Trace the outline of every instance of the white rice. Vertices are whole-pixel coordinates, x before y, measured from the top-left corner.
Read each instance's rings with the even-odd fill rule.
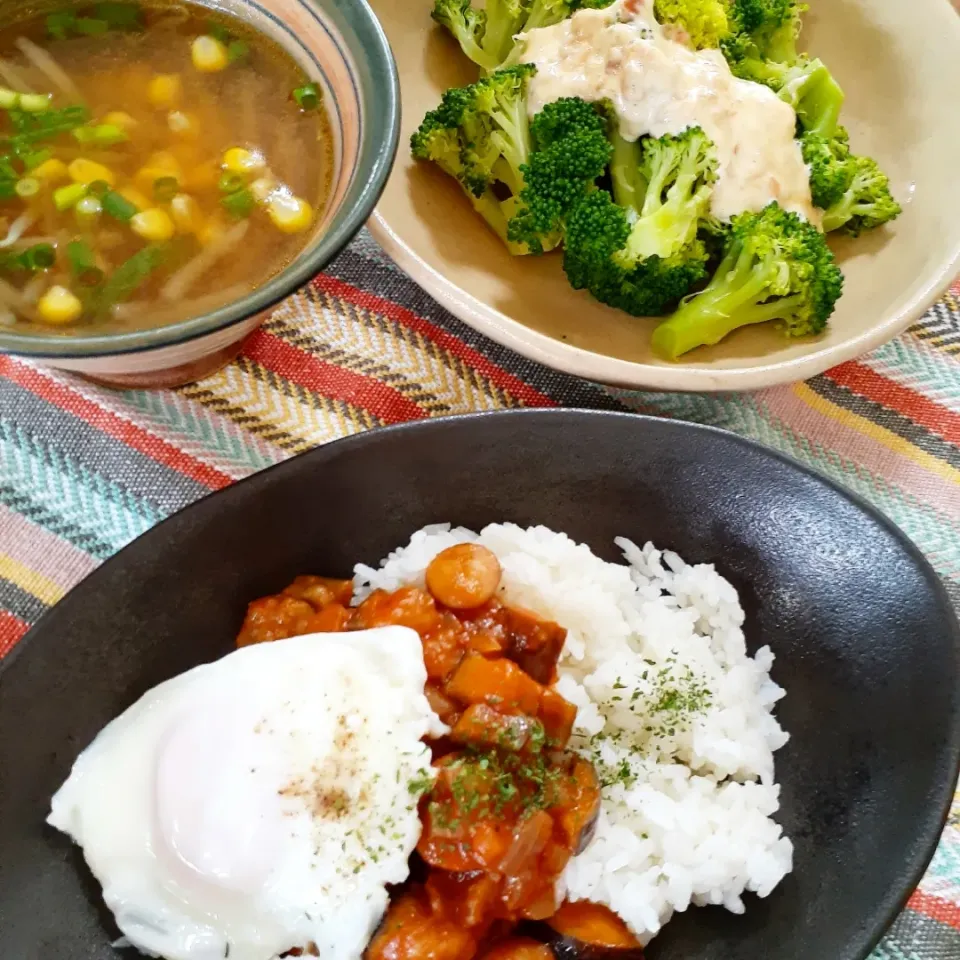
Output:
[[[492,524],[479,534],[444,524],[423,528],[376,569],[358,564],[354,575],[358,600],[375,590],[423,583],[426,566],[439,551],[457,542],[478,541],[494,551],[503,567],[501,599],[554,620],[568,630],[557,689],[579,709],[571,745],[593,760],[603,781],[602,809],[594,840],[570,864],[565,875],[569,898],[602,902],[617,912],[644,943],[677,911],[694,905],[719,904],[738,914],[745,909],[740,895],[747,890],[766,897],[792,868],[792,845],[772,818],[779,806],[779,788],[774,781],[773,753],[789,739],[771,713],[784,691],[768,677],[774,658],[767,646],[748,657],[742,629],[744,615],[735,589],[709,565],[688,566],[675,554],[617,539],[629,566],[602,561],[585,546],[544,527],[524,529],[512,524]]]

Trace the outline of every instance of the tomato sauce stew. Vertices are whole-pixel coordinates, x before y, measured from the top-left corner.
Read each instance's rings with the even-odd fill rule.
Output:
[[[573,943],[633,949],[639,957],[639,945],[619,919],[599,904],[560,904],[558,880],[571,857],[589,842],[600,808],[600,784],[591,763],[567,749],[577,709],[553,689],[566,630],[526,610],[505,606],[496,597],[501,578],[500,565],[492,551],[475,544],[459,544],[440,553],[426,570],[426,589],[408,586],[393,592],[378,590],[352,608],[353,581],[300,575],[281,593],[251,602],[237,642],[241,646],[313,633],[351,631],[398,624],[415,630],[421,638],[428,681],[425,694],[450,733],[431,744],[435,777],[418,805],[423,829],[411,866],[411,880],[393,891],[388,911],[366,954],[368,960],[549,960]],[[548,944],[536,933],[546,928]]]

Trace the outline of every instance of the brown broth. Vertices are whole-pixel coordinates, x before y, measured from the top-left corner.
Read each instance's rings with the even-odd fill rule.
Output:
[[[21,83],[32,92],[53,93],[52,109],[59,110],[76,102],[23,52],[21,38],[27,38],[48,53],[78,90],[92,117],[87,126],[103,123],[108,114],[119,110],[135,120],[126,142],[103,147],[80,145],[71,130],[36,144],[67,164],[79,157],[106,165],[115,178],[114,192],[139,191],[126,194],[136,205],[162,209],[174,219],[171,201],[153,193],[155,154],[172,155],[180,193],[192,197],[202,214],[193,230],[178,223],[175,237],[162,241],[164,260],[144,282],[114,305],[100,294],[118,267],[150,243],[123,221],[102,213],[94,224],[81,224],[74,209],[57,211],[54,201],[55,189],[71,183],[69,178],[46,184],[13,156],[15,175],[42,182],[36,196],[0,199],[0,239],[25,211],[35,219],[13,250],[39,242],[54,244],[57,260],[51,268],[31,274],[20,267],[0,263],[0,279],[22,293],[27,306],[0,284],[0,302],[15,304],[13,330],[32,333],[114,332],[173,323],[224,305],[269,280],[299,255],[312,229],[290,234],[277,229],[261,202],[244,218],[223,207],[222,161],[226,150],[240,146],[262,154],[275,181],[312,206],[315,225],[328,198],[333,169],[332,134],[325,108],[303,112],[291,97],[291,91],[305,82],[302,72],[282,48],[238,21],[192,4],[168,3],[141,7],[146,25],[141,31],[111,30],[101,35],[51,38],[44,17],[0,31],[0,87]],[[191,62],[191,45],[195,37],[222,30],[246,44],[249,53],[220,72],[202,73]],[[242,240],[171,301],[168,281],[178,270],[234,233],[239,222],[248,224]],[[39,316],[36,303],[52,285],[65,286],[83,302],[84,313],[72,322],[52,323]],[[190,131],[177,133],[170,128],[170,110],[150,104],[149,89],[155,76],[178,75],[183,91],[175,108],[190,119]],[[101,274],[79,277],[68,255],[68,244],[79,239],[94,251]],[[0,109],[0,136],[9,138],[14,132],[10,113]],[[247,187],[263,173],[243,176]]]

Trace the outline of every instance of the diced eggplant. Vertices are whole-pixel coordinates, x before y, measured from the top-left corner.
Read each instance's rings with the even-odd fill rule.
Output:
[[[584,901],[566,901],[552,918],[540,923],[527,925],[523,931],[549,945],[553,954],[553,960],[643,960],[644,954],[640,944],[621,919],[605,906]]]

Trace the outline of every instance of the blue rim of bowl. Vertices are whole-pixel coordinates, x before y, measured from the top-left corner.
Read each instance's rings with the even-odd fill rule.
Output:
[[[377,116],[363,116],[359,157],[344,203],[345,210],[313,246],[302,253],[289,267],[239,301],[193,319],[137,331],[64,338],[39,335],[14,335],[0,331],[0,353],[25,357],[79,359],[138,353],[178,345],[235,325],[278,304],[306,284],[349,243],[369,217],[387,183],[397,153],[401,123],[399,79],[395,59],[382,26],[366,0],[332,0],[331,9],[323,10],[318,0],[300,0],[326,30],[323,14],[354,34],[365,59],[357,63],[345,53],[355,86],[354,64],[358,72],[369,71],[369,102],[377,106]],[[375,140],[370,134],[386,130],[385,138]],[[370,171],[360,180],[358,173],[366,167]],[[342,45],[330,35],[339,50]]]

